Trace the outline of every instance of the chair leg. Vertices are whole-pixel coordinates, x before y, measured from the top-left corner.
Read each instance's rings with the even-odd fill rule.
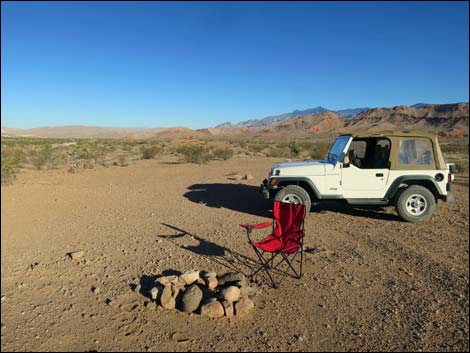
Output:
[[[268,269],[269,263],[273,261],[277,254],[277,253],[272,255],[271,259],[265,260],[263,256],[260,252],[256,247],[253,247],[255,252],[259,258],[260,266],[258,269],[251,274],[250,273],[250,277],[254,276],[256,274],[263,269],[264,269],[267,274],[273,285],[273,288],[279,288],[279,287],[274,280]]]

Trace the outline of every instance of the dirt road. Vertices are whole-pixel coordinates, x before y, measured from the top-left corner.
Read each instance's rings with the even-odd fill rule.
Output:
[[[163,159],[139,161],[128,167],[98,168],[71,175],[65,171],[23,171],[12,186],[2,187],[1,204],[1,321],[1,351],[42,350],[102,351],[107,350],[167,351],[334,350],[469,350],[469,214],[468,177],[459,178],[454,187],[457,202],[450,204],[438,203],[437,212],[431,220],[415,224],[400,222],[393,208],[377,210],[355,210],[326,206],[309,214],[306,223],[306,245],[314,251],[305,255],[305,277],[301,280],[287,278],[279,290],[263,287],[256,299],[255,307],[248,317],[230,319],[214,319],[172,311],[149,311],[143,304],[146,298],[131,289],[132,284],[145,283],[153,276],[167,270],[184,271],[191,268],[224,272],[236,267],[246,272],[242,255],[254,257],[239,223],[269,221],[269,203],[261,198],[256,189],[276,158],[236,158],[201,166],[179,163],[172,156]],[[253,174],[252,180],[230,180],[228,174]],[[84,250],[84,257],[73,261],[65,255],[75,250]],[[113,298],[123,305],[114,310],[104,302]]]

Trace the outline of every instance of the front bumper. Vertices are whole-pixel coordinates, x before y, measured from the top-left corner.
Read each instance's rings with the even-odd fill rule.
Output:
[[[268,180],[266,179],[264,179],[263,182],[260,187],[260,193],[262,194],[263,198],[268,199],[270,198],[270,191],[268,187]]]
[[[446,202],[454,202],[455,200],[455,198],[453,194],[449,193],[448,194],[443,196],[443,201]]]

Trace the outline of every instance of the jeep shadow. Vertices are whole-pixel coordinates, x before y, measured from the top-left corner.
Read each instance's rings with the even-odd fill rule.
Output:
[[[220,208],[225,208],[240,212],[269,218],[272,217],[271,211],[272,207],[272,201],[263,199],[259,192],[259,187],[253,185],[224,183],[214,183],[210,184],[195,184],[188,187],[189,191],[184,194],[186,198],[193,202],[206,205],[207,207]]]
[[[239,212],[245,213],[268,218],[272,218],[272,200],[267,200],[262,197],[259,192],[259,187],[251,185],[242,184],[220,183],[215,183],[211,184],[195,184],[190,186],[184,196],[191,201],[197,203],[202,204],[208,207],[219,208],[225,208]],[[335,212],[360,217],[393,221],[399,221],[400,219],[397,215],[393,214],[385,213],[382,207],[372,206],[358,206],[354,207],[347,205],[343,202],[336,201],[323,201],[312,205],[311,212],[315,213],[327,211]]]

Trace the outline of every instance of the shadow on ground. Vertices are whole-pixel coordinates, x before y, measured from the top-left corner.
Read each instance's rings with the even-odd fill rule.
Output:
[[[189,191],[184,194],[186,198],[193,202],[214,208],[224,208],[244,213],[270,218],[272,217],[272,200],[263,199],[259,192],[259,187],[245,184],[230,184],[215,183],[211,184],[195,184],[188,187]],[[391,221],[401,221],[398,215],[388,213],[381,207],[351,207],[343,202],[333,201],[323,201],[312,206],[312,213],[315,213],[327,211],[336,212],[357,217],[361,217]]]
[[[208,241],[201,237],[174,226],[162,223],[162,225],[176,232],[177,234],[159,235],[159,237],[172,242],[174,245],[198,255],[204,256],[217,263],[233,271],[244,273],[246,275],[251,272],[251,270],[256,263],[256,261],[252,258],[215,243]],[[182,245],[178,240],[185,237],[196,240],[200,243],[195,246]]]
[[[214,183],[212,184],[195,184],[188,187],[189,191],[184,194],[186,198],[193,202],[206,205],[207,207],[218,208],[225,208],[244,213],[271,218],[272,201],[263,199],[259,191],[259,187],[250,185],[231,183],[224,184],[220,183]]]

